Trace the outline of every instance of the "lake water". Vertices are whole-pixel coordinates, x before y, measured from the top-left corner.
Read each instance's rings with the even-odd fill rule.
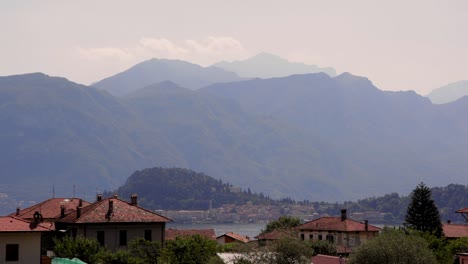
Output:
[[[262,229],[265,229],[265,223],[258,223],[236,224],[203,224],[179,223],[171,222],[166,224],[166,228],[179,229],[214,229],[217,237],[218,236],[222,235],[228,232],[233,232],[241,235],[248,236],[252,239],[256,236],[259,235]]]

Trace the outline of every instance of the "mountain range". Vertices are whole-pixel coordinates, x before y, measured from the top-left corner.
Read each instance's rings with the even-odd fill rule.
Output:
[[[452,83],[436,89],[432,91],[427,95],[426,95],[433,103],[438,104],[442,104],[452,102],[457,100],[463,97],[468,95],[468,81],[466,80],[462,80],[464,81],[460,81]]]
[[[242,61],[238,61],[228,62],[224,61],[213,64],[214,67],[222,68],[227,71],[233,72],[242,77],[249,78],[265,78],[284,77],[295,74],[302,74],[323,72],[332,77],[336,75],[336,70],[330,67],[322,68],[318,66],[295,62],[291,62],[273,54],[265,53],[261,53]]]
[[[151,167],[181,167],[201,172],[234,185],[277,197],[326,201],[348,200],[392,192],[408,193],[419,182],[441,186],[451,183],[467,184],[466,173],[468,166],[464,158],[468,153],[468,120],[462,116],[468,111],[468,98],[463,98],[453,103],[434,105],[428,99],[413,92],[385,92],[378,89],[367,79],[346,73],[333,77],[323,73],[293,75],[279,78],[243,80],[239,78],[232,82],[212,83],[196,90],[186,88],[172,80],[148,84],[133,76],[145,76],[158,61],[151,60],[127,71],[107,78],[91,87],[74,83],[62,78],[48,76],[40,73],[0,77],[1,166],[2,184],[0,191],[12,194],[22,190],[26,197],[42,186],[54,187],[57,193],[76,184],[79,192],[94,197],[96,191],[116,189],[133,171]],[[115,80],[119,76],[126,76],[126,92],[116,96],[110,95],[114,86],[101,87],[105,80]],[[175,68],[171,76],[181,75],[185,81],[184,71]],[[212,68],[200,67],[201,71],[211,72]],[[189,87],[197,87],[195,80]]]

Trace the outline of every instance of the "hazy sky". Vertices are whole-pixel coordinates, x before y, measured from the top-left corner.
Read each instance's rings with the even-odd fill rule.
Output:
[[[300,1],[248,0],[146,1],[88,0],[72,1],[71,0],[0,1],[0,76],[31,72],[43,72],[50,75],[62,76],[79,83],[89,84],[128,68],[137,63],[150,58],[178,58],[206,66],[217,61],[243,59],[263,51],[273,53],[291,61],[334,67],[339,72],[348,72],[367,77],[378,87],[385,90],[415,90],[423,95],[433,89],[455,81],[468,79],[468,0],[395,0],[389,1],[367,0],[308,0]]]

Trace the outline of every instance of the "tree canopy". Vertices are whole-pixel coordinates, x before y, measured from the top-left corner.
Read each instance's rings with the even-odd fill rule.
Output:
[[[362,245],[352,253],[350,261],[351,264],[436,264],[438,263],[436,258],[429,248],[425,239],[417,235],[407,234],[403,231],[397,230],[384,229],[378,237]]]
[[[425,184],[421,182],[413,191],[411,195],[411,199],[410,203],[408,207],[404,225],[409,228],[414,229],[419,231],[428,232],[432,233],[439,237],[442,235],[442,226],[439,212],[437,206],[432,198],[431,191]]]
[[[297,218],[289,216],[281,216],[278,220],[272,221],[267,224],[264,231],[263,229],[261,233],[267,233],[276,230],[290,230],[297,226],[301,224],[301,222],[299,218]]]

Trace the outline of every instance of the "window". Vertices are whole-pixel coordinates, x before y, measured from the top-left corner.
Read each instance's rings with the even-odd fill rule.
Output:
[[[326,237],[327,241],[330,243],[334,243],[334,236],[330,234],[329,233]]]
[[[6,248],[5,261],[18,261],[19,259],[19,244],[6,244]]]
[[[313,240],[313,234],[309,234],[309,240]]]
[[[97,231],[97,240],[101,246],[104,246],[105,242],[105,236],[104,231]]]
[[[320,235],[322,234],[318,235],[318,240],[322,240],[322,235]]]
[[[145,230],[144,232],[144,236],[145,240],[150,241],[152,241],[152,230]]]
[[[119,239],[119,245],[122,246],[126,246],[127,244],[127,230],[120,230]]]
[[[302,242],[304,239],[304,234],[302,234],[300,235]]]

